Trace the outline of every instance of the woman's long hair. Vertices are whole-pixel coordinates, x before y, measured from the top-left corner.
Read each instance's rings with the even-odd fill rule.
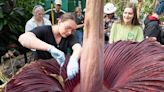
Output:
[[[137,17],[137,9],[135,4],[133,3],[127,3],[126,7],[123,9],[128,8],[132,8],[133,10],[134,16],[131,23],[133,25],[140,25],[139,21]],[[123,13],[120,18],[120,23],[123,24],[124,24],[123,15]]]

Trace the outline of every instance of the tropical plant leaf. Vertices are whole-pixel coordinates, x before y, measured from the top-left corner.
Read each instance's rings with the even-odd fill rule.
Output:
[[[23,8],[18,7],[20,8],[17,7],[13,9],[15,12],[16,13],[20,15],[20,16],[24,16],[24,12],[22,12],[23,10]]]
[[[3,21],[0,21],[0,31],[1,31],[4,25]]]
[[[11,41],[11,43],[15,43],[15,40],[16,42],[17,43],[19,42],[15,39],[18,39],[19,35],[23,33],[24,32],[24,28],[27,21],[28,20],[29,20],[32,15],[31,12],[34,6],[40,2],[40,1],[42,2],[43,0],[16,0],[18,1],[14,0],[0,0],[0,21],[1,19],[0,24],[0,36],[1,34],[0,38],[2,38],[0,42],[0,44],[3,44],[2,48],[8,49],[7,47],[8,45],[8,41]],[[21,51],[22,48],[23,50],[25,49],[20,46],[22,45],[18,45],[18,47],[19,51],[23,52],[27,52],[25,51]],[[12,33],[9,32],[12,31]],[[2,51],[1,49],[0,52]],[[5,42],[6,40],[7,42]]]
[[[1,6],[0,8],[0,18],[3,18],[4,17],[3,12]]]
[[[0,6],[3,6],[4,4],[4,2],[2,1],[0,1]]]

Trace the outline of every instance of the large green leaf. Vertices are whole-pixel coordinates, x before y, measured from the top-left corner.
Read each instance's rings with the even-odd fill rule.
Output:
[[[3,18],[4,17],[3,12],[1,6],[0,8],[0,18]]]
[[[22,12],[23,10],[23,8],[19,8],[17,7],[13,9],[15,12],[16,13],[20,15],[20,16],[24,16],[24,12]]]
[[[18,42],[17,40],[20,34],[24,33],[24,28],[27,21],[28,20],[29,20],[32,15],[31,13],[34,6],[40,3],[40,1],[44,1],[42,0],[0,0],[0,40],[1,38],[0,43],[0,52],[2,52],[2,47],[3,49],[3,51],[9,48],[7,48],[7,47],[10,41],[12,43],[17,43],[20,48],[22,48]],[[1,53],[0,56],[2,55]]]
[[[0,31],[2,31],[2,29],[7,23],[7,22],[4,18],[0,18],[1,22],[0,20]]]
[[[2,30],[3,26],[3,21],[0,21],[0,32]]]
[[[3,6],[4,4],[4,2],[0,1],[0,6]]]

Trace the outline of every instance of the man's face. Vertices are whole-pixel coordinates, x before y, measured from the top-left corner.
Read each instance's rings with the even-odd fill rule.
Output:
[[[56,4],[55,7],[56,11],[58,11],[59,12],[61,8],[61,5],[60,4]]]

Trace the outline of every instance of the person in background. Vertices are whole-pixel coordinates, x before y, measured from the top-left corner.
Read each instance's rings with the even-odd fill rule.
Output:
[[[77,29],[76,33],[75,33],[80,43],[82,44],[83,38],[83,29],[84,23],[83,25],[84,21],[84,16],[82,15],[81,8],[80,7],[76,7],[74,12],[77,25],[77,27],[76,31]]]
[[[69,13],[64,13],[60,18],[57,24],[52,26],[50,25],[37,27],[32,30],[32,31],[24,33],[25,34],[20,35],[19,39],[18,40],[22,45],[23,46],[30,49],[36,49],[36,51],[38,55],[38,59],[49,59],[53,58],[56,59],[61,68],[64,64],[65,60],[65,54],[67,50],[68,47],[72,49],[73,51],[67,66],[67,73],[68,79],[72,79],[78,72],[79,69],[78,64],[78,60],[80,56],[81,49],[81,45],[73,34],[75,32],[77,25],[75,21],[75,17],[73,14]]]
[[[49,19],[51,22],[52,23],[56,24],[57,22],[58,24],[58,20],[61,16],[62,15],[65,13],[61,11],[61,9],[62,1],[60,0],[55,0],[55,5],[53,9],[53,15],[54,15],[53,17],[51,13]],[[52,17],[54,18],[54,21],[52,22]]]
[[[30,31],[36,27],[46,25],[51,25],[51,23],[48,19],[44,18],[44,9],[41,5],[38,5],[34,6],[34,7],[32,11],[33,17],[29,20],[27,22],[25,26],[25,32],[29,32]],[[37,53],[35,52],[36,50],[35,49],[31,49],[32,51],[32,59],[36,60],[37,58]]]
[[[34,7],[32,11],[33,17],[29,20],[27,22],[25,26],[25,32],[31,31],[33,29],[38,26],[49,25],[51,25],[51,23],[48,19],[44,18],[44,9],[41,5],[38,5],[34,6]]]
[[[117,8],[111,3],[107,3],[106,5],[105,3],[104,10],[104,15],[105,13],[104,18],[104,24],[105,38],[105,43],[108,43],[109,42],[109,38],[112,25],[114,22],[115,21],[118,19],[115,17],[115,12]]]
[[[162,17],[164,13],[164,0],[159,0],[159,4],[156,8],[154,12],[151,13],[153,14],[149,14],[146,18],[144,22],[145,26],[144,31],[144,35],[145,39],[147,37],[155,37],[157,41],[161,43],[162,44],[164,44],[164,32],[163,32],[161,27],[160,24],[161,23],[159,19],[160,19],[161,15]]]
[[[123,14],[120,20],[120,21],[113,23],[111,30],[110,39],[109,38],[109,43],[113,43],[119,41],[119,40],[128,41],[140,42],[144,39],[143,35],[143,31],[141,25],[140,25],[138,20],[137,17],[137,13],[136,6],[132,3],[128,3],[125,8],[123,12]]]

